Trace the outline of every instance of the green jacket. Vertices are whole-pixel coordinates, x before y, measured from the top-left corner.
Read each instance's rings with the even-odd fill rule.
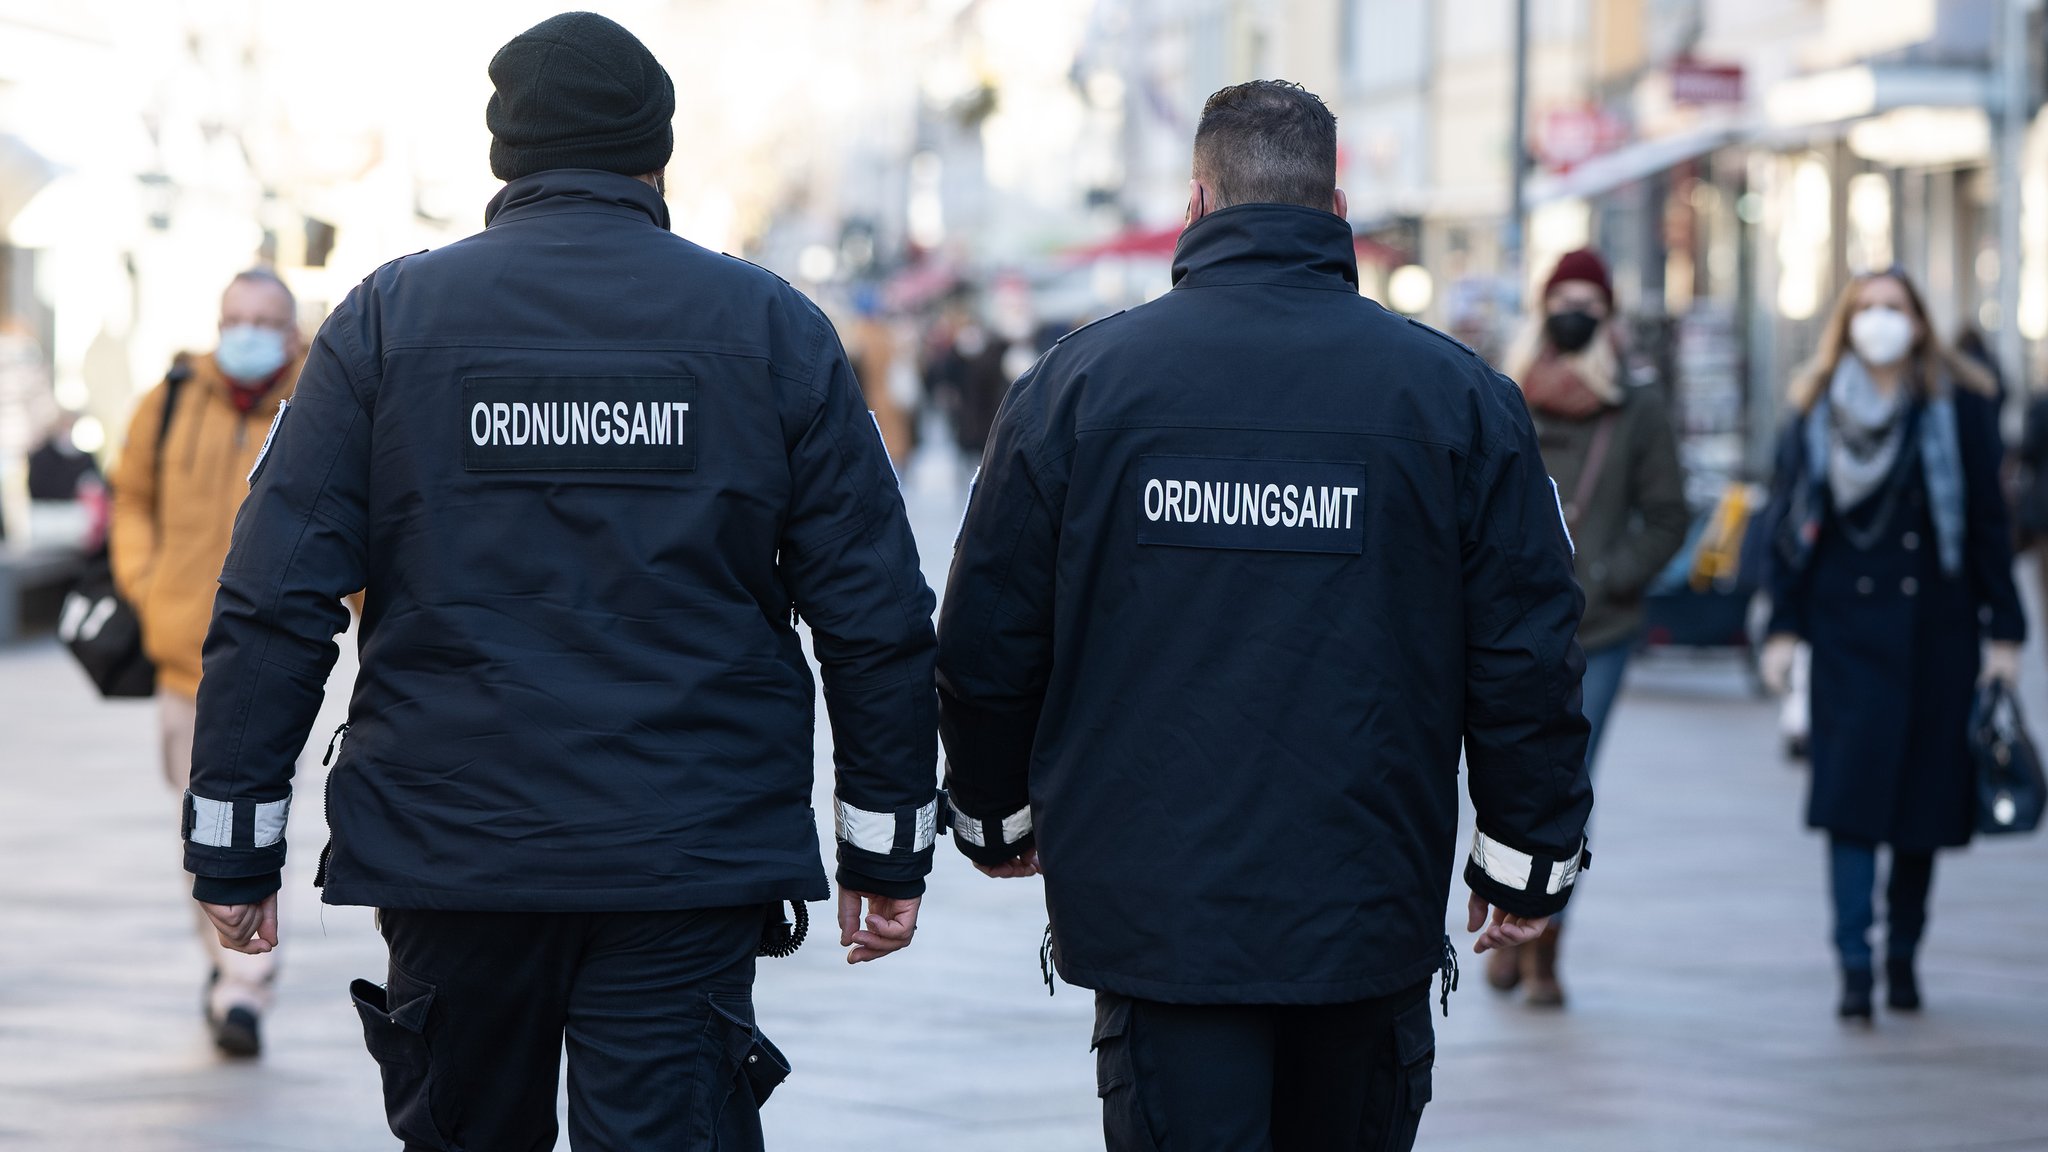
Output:
[[[1532,413],[1544,462],[1556,484],[1574,542],[1576,572],[1587,597],[1579,635],[1581,645],[1588,651],[1630,641],[1643,626],[1643,592],[1683,545],[1691,522],[1669,409],[1661,396],[1651,387],[1629,387],[1620,405],[1581,421]],[[1588,488],[1581,485],[1601,423],[1610,419],[1613,425],[1599,470]]]

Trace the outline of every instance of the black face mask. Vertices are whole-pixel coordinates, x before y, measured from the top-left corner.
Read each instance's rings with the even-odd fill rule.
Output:
[[[1569,355],[1583,350],[1592,340],[1600,324],[1599,320],[1587,312],[1575,310],[1548,315],[1545,324],[1545,333],[1550,343],[1557,351]]]

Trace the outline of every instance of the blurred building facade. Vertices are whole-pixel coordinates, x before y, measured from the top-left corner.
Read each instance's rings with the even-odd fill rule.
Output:
[[[1080,321],[1165,291],[1200,104],[1217,87],[1258,76],[1295,78],[1330,100],[1339,116],[1341,178],[1368,249],[1363,290],[1494,352],[1526,303],[1526,285],[1565,249],[1594,242],[1610,254],[1646,373],[1672,389],[1701,484],[1760,468],[1786,376],[1811,351],[1823,311],[1850,272],[1900,263],[1925,285],[1944,336],[1972,323],[1998,337],[2012,313],[2030,351],[2048,332],[2048,164],[2038,138],[2040,15],[2027,15],[2019,115],[2028,143],[2016,196],[1999,196],[2007,7],[2026,0],[1529,0],[1526,258],[1508,267],[1515,0],[785,0],[616,0],[595,5],[641,33],[677,78],[679,113],[668,190],[678,232],[765,264],[818,295],[838,316],[925,313],[973,285],[1027,284],[1041,320]],[[376,264],[475,231],[488,196],[485,63],[502,40],[560,7],[551,0],[510,0],[487,8],[365,0],[344,10],[272,0],[183,5],[127,0],[0,0],[0,502],[18,487],[20,445],[59,406],[88,414],[80,438],[106,440],[177,349],[210,342],[216,285],[248,263],[271,262],[299,292],[310,324]],[[2005,232],[2024,234],[2009,276]]]
[[[1634,318],[1641,372],[1672,389],[1702,498],[1727,479],[1764,468],[1785,381],[1813,349],[1826,309],[1852,272],[1901,265],[1924,286],[1944,339],[1974,326],[1994,345],[2013,310],[2029,356],[2048,333],[2048,172],[2034,128],[2040,103],[2040,18],[2024,0],[1528,0],[1527,231],[1522,266],[1507,267],[1515,0],[1100,0],[1076,71],[1108,71],[1115,82],[1089,85],[1121,96],[1120,179],[1107,195],[1126,223],[1168,223],[1181,209],[1194,116],[1208,91],[1256,75],[1295,78],[1330,99],[1340,115],[1341,176],[1358,230],[1413,256],[1424,271],[1400,294],[1366,268],[1366,288],[1495,353],[1526,302],[1527,286],[1568,249],[1595,243],[1614,261],[1621,302]],[[2008,3],[2022,6],[2026,49],[2018,112],[2024,132],[2020,266],[2002,280],[1998,156]]]

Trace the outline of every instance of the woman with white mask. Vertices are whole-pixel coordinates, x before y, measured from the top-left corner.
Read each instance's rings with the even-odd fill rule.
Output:
[[[1762,660],[1766,680],[1782,692],[1800,638],[1812,646],[1809,825],[1827,831],[1836,946],[1842,971],[1841,1019],[1871,1022],[1876,957],[1871,942],[1879,846],[1890,847],[1884,963],[1887,1005],[1907,1012],[1921,1007],[1915,957],[1925,929],[1935,850],[1967,844],[1973,832],[1976,800],[1966,729],[1979,680],[2016,681],[2025,623],[2014,582],[2005,501],[1998,482],[2002,451],[1992,382],[1980,368],[1943,348],[1933,335],[1921,297],[1901,270],[1857,276],[1846,289],[1825,331],[1819,354],[1792,386],[1793,417],[1779,451],[1769,516],[1768,588],[1772,599],[1771,633]]]

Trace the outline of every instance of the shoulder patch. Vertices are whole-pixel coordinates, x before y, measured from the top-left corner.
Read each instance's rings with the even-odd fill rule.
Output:
[[[272,449],[277,433],[292,404],[291,397],[282,400],[275,414],[246,480],[246,484],[252,487],[262,470]]]
[[[1124,314],[1128,309],[1121,309],[1116,312],[1082,325],[1064,334],[1055,341],[1056,345],[1080,333]]]

